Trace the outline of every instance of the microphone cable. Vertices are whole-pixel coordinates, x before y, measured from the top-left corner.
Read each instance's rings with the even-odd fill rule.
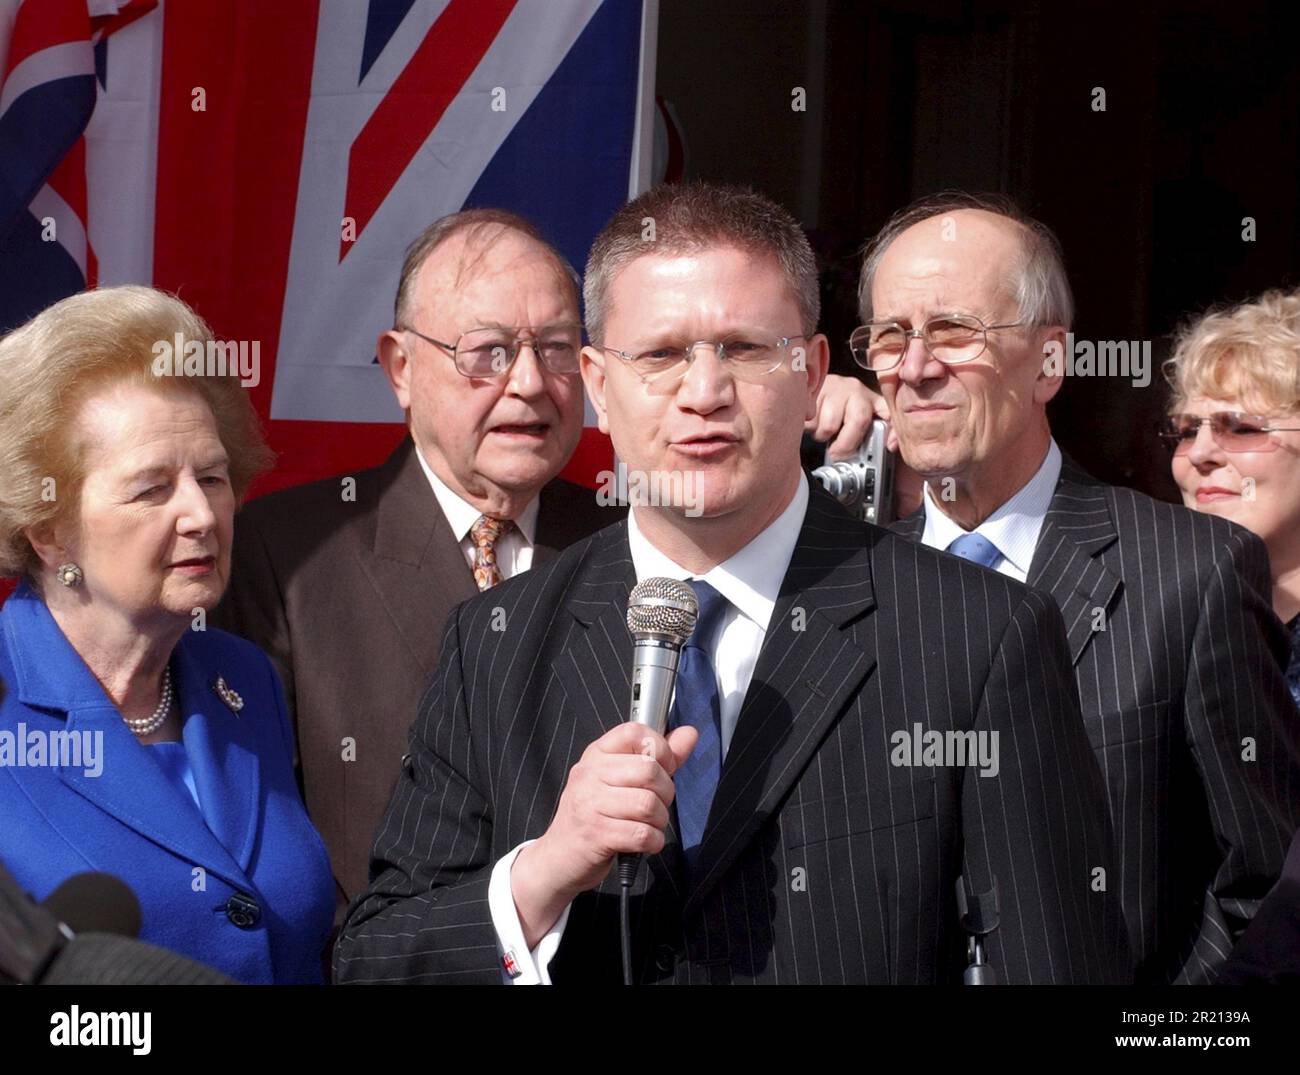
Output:
[[[630,891],[639,863],[639,856],[628,856],[631,862],[619,861],[620,903],[620,920],[623,984],[628,987],[634,984],[631,951]]]

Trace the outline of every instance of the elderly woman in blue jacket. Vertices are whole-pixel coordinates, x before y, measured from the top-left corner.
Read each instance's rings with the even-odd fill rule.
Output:
[[[248,983],[318,982],[334,908],[328,856],[300,801],[293,773],[291,732],[278,678],[264,653],[241,639],[205,626],[205,613],[217,604],[228,581],[233,517],[237,502],[269,456],[243,387],[227,372],[207,326],[181,301],[148,288],[120,286],[65,298],[0,341],[0,574],[22,580],[0,612],[0,676],[8,687],[0,716],[0,859],[34,897],[41,900],[72,875],[93,870],[117,875],[133,889],[141,906],[141,939],[174,950]]]

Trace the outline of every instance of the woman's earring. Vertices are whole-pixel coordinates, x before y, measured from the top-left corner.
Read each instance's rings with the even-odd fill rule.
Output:
[[[67,562],[57,567],[56,574],[59,581],[64,585],[71,588],[81,584],[84,578],[84,574],[80,566],[73,562]]]

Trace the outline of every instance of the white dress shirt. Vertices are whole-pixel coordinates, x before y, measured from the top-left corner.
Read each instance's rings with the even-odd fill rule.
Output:
[[[809,497],[806,481],[801,479],[792,499],[780,516],[741,550],[700,576],[675,563],[649,542],[638,525],[635,506],[628,515],[628,539],[637,581],[654,576],[685,580],[700,577],[729,601],[720,628],[715,634],[711,654],[719,685],[722,753],[725,759],[779,592],[803,524]],[[492,870],[489,888],[489,908],[503,962],[507,952],[518,973],[513,978],[503,970],[503,980],[517,984],[550,984],[549,965],[556,952],[568,920],[569,906],[533,951],[528,950],[513,899],[509,874],[517,853],[531,841],[525,841],[501,858]]]
[[[1063,457],[1053,438],[1041,464],[1028,482],[972,531],[993,543],[1003,555],[993,569],[1021,582],[1027,581],[1036,545],[1060,475]],[[939,507],[927,481],[924,491],[925,524],[921,542],[930,547],[946,551],[954,540],[968,533]]]
[[[515,526],[495,542],[497,566],[503,579],[507,579],[532,567],[540,497],[534,497],[515,520]],[[431,469],[417,447],[416,454],[454,536],[459,543],[471,571],[474,565],[475,550],[470,531],[482,513],[449,488]]]

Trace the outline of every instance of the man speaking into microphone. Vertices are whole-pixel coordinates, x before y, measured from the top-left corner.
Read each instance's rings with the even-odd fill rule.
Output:
[[[983,942],[988,963],[1005,983],[1125,981],[1130,972],[1102,785],[1079,715],[1060,614],[1051,601],[1010,580],[872,527],[864,547],[861,525],[805,478],[798,446],[828,366],[828,343],[819,333],[817,268],[804,233],[786,211],[751,191],[694,184],[653,189],[620,210],[596,240],[587,265],[584,382],[599,419],[638,489],[691,491],[692,496],[641,496],[628,517],[541,566],[457,607],[446,626],[439,667],[411,729],[410,751],[373,849],[371,886],[352,904],[334,956],[338,982],[618,982],[622,980],[617,855],[644,855],[628,904],[632,979],[647,983],[959,983],[968,958],[956,880],[973,895],[998,891],[997,926]],[[626,622],[633,587],[648,578],[686,581],[699,611],[682,651],[665,734],[628,721],[634,641]]]

